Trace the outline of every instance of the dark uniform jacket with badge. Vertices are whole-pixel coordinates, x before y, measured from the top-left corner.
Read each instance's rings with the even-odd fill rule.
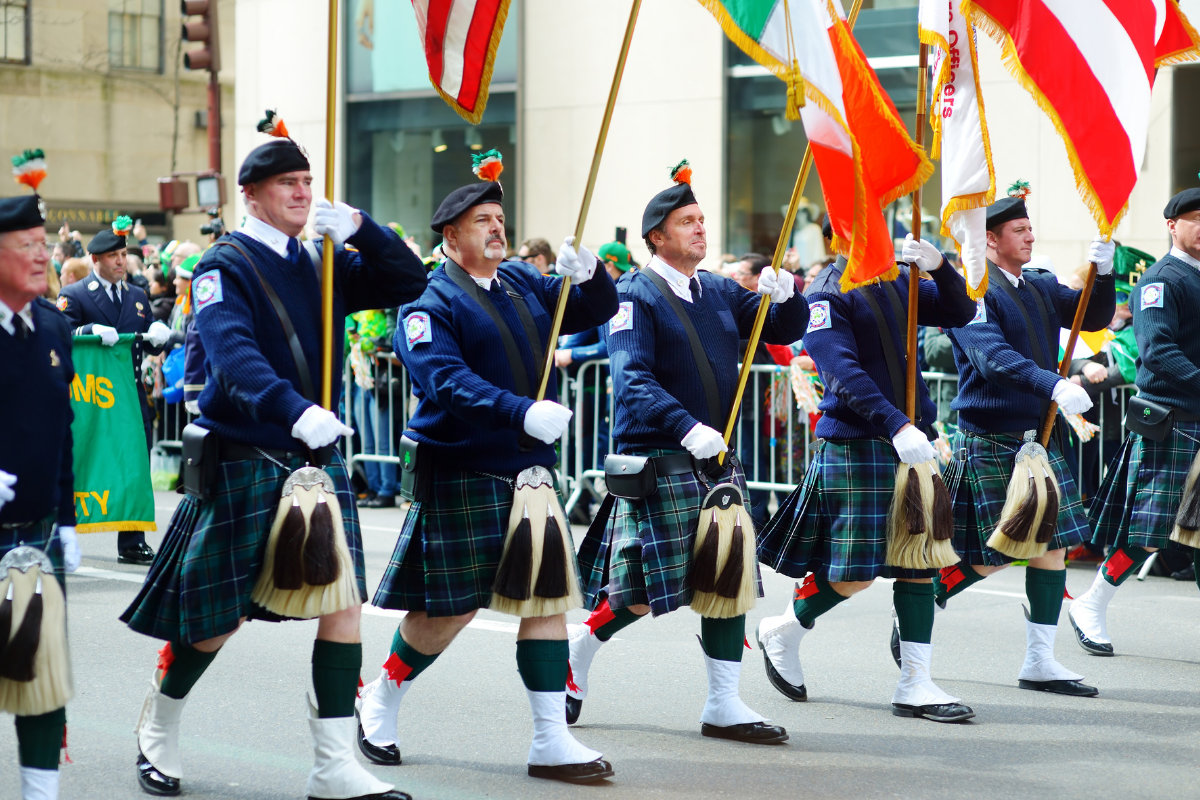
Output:
[[[4,431],[0,438],[0,470],[16,475],[15,498],[0,508],[0,524],[15,524],[41,521],[53,513],[59,526],[74,526],[76,521],[73,474],[70,386],[75,376],[71,358],[72,336],[66,320],[49,301],[37,297],[32,303],[34,330],[22,341],[0,327],[0,418]]]
[[[292,427],[304,411],[319,400],[321,375],[321,289],[316,268],[303,248],[297,261],[290,261],[251,237],[236,231],[220,240],[234,242],[253,259],[286,308],[307,361],[317,398],[306,400],[292,354],[278,318],[251,265],[232,246],[211,246],[196,267],[192,284],[197,328],[205,353],[205,386],[199,397],[201,417],[195,422],[225,438],[251,446],[299,452],[303,446],[291,436]],[[393,231],[382,229],[363,212],[361,228],[346,243],[356,249],[335,248],[333,315],[334,316],[332,398],[340,397],[343,338],[339,321],[355,311],[408,302],[421,294],[426,284],[424,265]],[[323,243],[315,243],[319,258]]]
[[[905,398],[893,386],[885,355],[883,336],[888,337],[897,357],[897,367],[905,373],[906,336],[883,284],[874,284],[843,294],[839,286],[845,261],[842,257],[835,264],[819,273],[807,294],[811,319],[804,337],[804,347],[813,359],[826,389],[818,409],[823,413],[814,433],[823,440],[880,437],[891,439],[909,420],[904,410]],[[919,281],[916,318],[919,325],[948,328],[964,325],[974,317],[976,307],[967,294],[965,280],[945,262],[931,273],[933,280]],[[917,377],[919,427],[926,430],[937,418],[937,410],[924,381]],[[900,277],[891,282],[905,314],[908,307],[909,267],[900,265]],[[869,293],[884,317],[887,330],[882,331],[864,293]]]
[[[1145,271],[1133,290],[1130,303],[1138,349],[1136,380],[1138,394],[1152,401],[1200,416],[1200,270],[1169,253]]]
[[[989,265],[989,289],[977,306],[975,317],[966,326],[948,331],[954,346],[955,360],[960,377],[958,396],[952,405],[959,413],[960,428],[975,433],[1013,433],[1040,428],[1047,404],[1059,379],[1056,369],[1059,349],[1058,330],[1072,325],[1081,292],[1060,284],[1051,272],[1025,269],[1022,283],[1016,290],[1035,329],[1029,332],[1019,309],[999,282],[1007,280]],[[1115,281],[1111,274],[1097,277],[1082,326],[1083,331],[1101,331],[1111,322],[1115,308]],[[1044,368],[1035,363],[1030,335],[1036,336],[1047,362]],[[1042,329],[1038,297],[1047,311],[1048,325]]]
[[[605,328],[614,392],[614,436],[620,453],[640,452],[652,448],[680,449],[681,441],[698,422],[723,432],[737,383],[740,342],[750,335],[762,296],[729,279],[701,269],[695,273],[702,287],[698,302],[680,302],[697,332],[714,373],[718,391],[721,419],[712,420],[687,333],[670,304],[647,274],[648,267],[622,278],[618,285],[619,313]],[[760,341],[772,344],[789,344],[800,339],[809,319],[808,304],[798,291],[785,304],[771,304]]]
[[[420,443],[422,464],[428,453],[433,462],[457,469],[512,475],[532,466],[554,467],[557,457],[554,446],[536,440],[527,450],[520,443],[526,413],[534,401],[517,393],[517,386],[501,336],[490,316],[448,275],[444,265],[431,274],[427,291],[419,300],[403,307],[392,347],[409,371],[418,404],[406,435]],[[537,331],[539,349],[545,349],[562,280],[559,276],[544,276],[522,262],[510,261],[500,263],[497,275],[523,298]],[[590,280],[571,287],[561,333],[575,334],[605,323],[617,310],[616,290],[609,274],[600,266]],[[541,370],[512,298],[495,280],[486,295],[510,331],[521,354],[532,392],[536,392]],[[550,375],[546,399],[558,398],[556,369]]]
[[[121,307],[118,315],[108,294],[94,272],[83,279],[62,288],[59,294],[58,307],[65,315],[75,335],[92,335],[92,327],[97,324],[111,327],[121,334],[145,334],[155,320],[148,297],[143,290],[126,282],[120,284]],[[136,339],[132,344],[132,356],[133,372],[144,420],[153,417],[153,410],[148,403],[145,387],[139,375],[143,352],[153,355],[162,350]]]

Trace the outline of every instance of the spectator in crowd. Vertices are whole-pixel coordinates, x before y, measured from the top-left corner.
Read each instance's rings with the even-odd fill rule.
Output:
[[[346,317],[346,351],[353,377],[350,387],[354,427],[360,435],[363,455],[392,456],[394,452],[391,435],[400,433],[405,420],[398,420],[394,431],[389,430],[386,414],[382,415],[377,390],[388,391],[386,368],[381,368],[376,359],[377,354],[391,352],[391,343],[396,327],[396,315],[382,310],[363,310]],[[366,460],[363,464],[369,491],[367,497],[357,503],[361,508],[394,508],[397,485],[396,464]]]
[[[522,243],[517,253],[518,258],[536,267],[542,275],[552,274],[555,261],[555,255],[548,242],[543,238],[531,238]]]
[[[172,251],[170,265],[172,268],[176,268],[192,255],[199,255],[203,253],[203,248],[198,244],[189,240],[185,240],[177,245],[177,247]]]
[[[144,262],[141,247],[136,245],[130,245],[126,258],[127,270],[126,282],[148,292],[149,286],[148,278],[144,274]]]
[[[150,286],[149,295],[152,314],[156,320],[166,322],[169,318],[176,301],[174,282],[175,274],[174,269],[169,269],[165,272],[161,269],[155,269],[150,272],[149,282]]]
[[[90,268],[87,262],[81,258],[68,258],[62,265],[60,276],[61,287],[65,287],[83,279],[89,274]]]
[[[954,360],[952,343],[945,331],[940,328],[926,328],[922,350],[930,371],[957,376],[957,368]],[[957,412],[951,408],[951,404],[957,393],[957,381],[941,380],[928,381],[932,397],[938,410],[937,421],[944,423],[957,424]]]

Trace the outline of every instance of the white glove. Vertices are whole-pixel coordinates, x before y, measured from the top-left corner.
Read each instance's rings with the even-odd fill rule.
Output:
[[[100,336],[102,345],[107,346],[114,346],[119,340],[119,335],[115,328],[109,326],[93,324],[92,329],[92,334]]]
[[[564,241],[558,253],[555,270],[558,275],[570,278],[574,284],[584,283],[593,276],[598,262],[596,256],[585,247],[580,247],[577,252],[573,246],[574,236],[567,236]]]
[[[563,436],[572,416],[573,412],[557,402],[546,400],[534,402],[525,413],[523,424],[525,432],[531,436],[547,444],[552,444]]]
[[[58,534],[62,547],[64,565],[66,572],[73,573],[79,568],[81,560],[81,552],[79,546],[75,526],[59,526]]]
[[[728,449],[721,433],[714,429],[701,423],[697,423],[682,439],[681,443],[696,459],[705,459],[714,457]]]
[[[1069,381],[1060,379],[1053,389],[1052,398],[1065,415],[1082,414],[1091,409],[1093,405],[1093,401],[1083,387]]]
[[[930,242],[924,239],[916,240],[911,233],[906,236],[901,253],[901,261],[914,265],[921,271],[931,272],[939,268],[943,262],[943,257],[940,251]]]
[[[13,474],[0,470],[0,510],[8,502],[12,501],[15,497],[15,491],[12,487],[17,481],[17,476]]]
[[[1097,236],[1089,246],[1088,260],[1097,265],[1097,275],[1109,275],[1112,271],[1116,244],[1111,241],[1105,242],[1101,236]]]
[[[171,336],[171,329],[162,322],[157,320],[150,325],[145,335],[152,345],[156,347],[160,347],[164,345]]]
[[[292,428],[291,435],[313,449],[320,448],[332,443],[341,437],[353,435],[354,431],[342,423],[335,414],[317,405],[312,405],[304,411]]]
[[[189,400],[184,403],[187,412],[195,416],[199,416],[201,412],[198,404],[198,400]]]
[[[892,440],[900,461],[906,464],[917,464],[929,461],[936,457],[936,452],[932,444],[924,433],[913,425],[907,425],[896,434]]]
[[[769,296],[772,303],[785,303],[793,296],[795,289],[795,281],[791,275],[785,271],[777,275],[773,267],[765,266],[759,275],[758,292]]]
[[[340,201],[332,204],[326,198],[316,199],[313,226],[315,232],[321,236],[329,235],[336,245],[341,246],[358,231],[361,224],[361,215],[357,224],[353,218],[360,211]]]

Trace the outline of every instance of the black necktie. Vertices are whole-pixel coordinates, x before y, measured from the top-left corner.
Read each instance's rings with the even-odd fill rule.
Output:
[[[121,309],[121,304],[118,284],[113,284],[110,288],[110,297],[117,315],[119,316]]]
[[[14,329],[14,334],[16,339],[22,341],[26,339],[29,333],[29,329],[23,318],[19,315],[15,315],[13,319]]]
[[[690,291],[693,303],[698,303],[701,295],[699,279],[694,276],[689,282]]]
[[[300,247],[297,239],[293,238],[289,238],[287,246],[287,259],[292,263],[299,263],[299,253]]]

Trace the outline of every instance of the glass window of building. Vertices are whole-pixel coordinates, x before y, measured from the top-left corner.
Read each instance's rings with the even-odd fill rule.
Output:
[[[785,118],[786,85],[752,60],[731,42],[727,42],[726,70],[727,126],[727,188],[726,248],[736,256],[746,252],[773,253],[807,144],[802,124]],[[854,33],[883,87],[895,105],[910,132],[914,131],[919,43],[917,31],[917,0],[865,0]],[[796,249],[802,267],[807,269],[827,256],[819,229],[824,217],[824,203],[816,168],[810,172],[790,244]],[[923,188],[923,229],[927,235],[940,231],[940,178],[937,172]],[[911,201],[904,197],[884,211],[896,237],[902,239],[911,226]]]
[[[476,179],[471,170],[471,154],[494,148],[502,152],[506,171],[501,179],[506,191],[507,235],[511,246],[514,237],[517,181],[516,123],[517,41],[519,28],[518,3],[511,4],[495,60],[487,108],[479,126],[471,126],[451,109],[430,85],[425,55],[411,4],[405,0],[352,0],[346,4],[346,193],[349,204],[365,209],[381,224],[397,222],[418,242],[424,255],[442,239],[431,231],[428,223],[440,201],[453,189]]]
[[[161,71],[163,0],[108,0],[109,14],[109,62],[112,67]]]
[[[28,0],[0,0],[0,62],[28,63],[29,25]]]

